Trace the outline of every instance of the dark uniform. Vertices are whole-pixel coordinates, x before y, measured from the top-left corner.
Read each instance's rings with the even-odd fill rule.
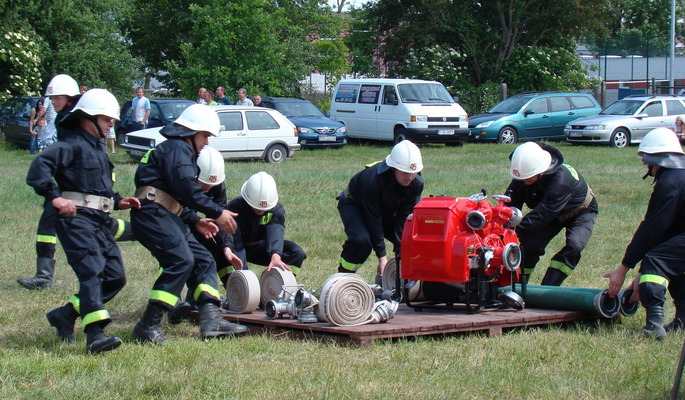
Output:
[[[641,260],[640,273],[640,301],[648,311],[653,307],[663,307],[667,287],[676,306],[676,327],[681,328],[685,319],[685,171],[685,163],[680,163],[684,166],[677,168],[669,168],[661,167],[656,173],[655,184],[644,219],[639,226],[626,250],[622,263],[625,267],[632,268]]]
[[[527,276],[531,274],[550,241],[565,228],[566,230],[566,242],[564,247],[553,256],[547,273],[541,284],[559,285],[576,267],[581,257],[581,252],[590,239],[598,211],[598,205],[588,185],[580,174],[571,166],[563,163],[563,157],[557,149],[543,143],[538,143],[542,149],[550,153],[552,157],[551,165],[538,181],[531,185],[526,185],[523,180],[512,180],[506,192],[511,198],[509,205],[521,209],[524,204],[530,209],[516,229],[523,254],[522,263],[523,272]]]
[[[112,320],[103,305],[115,296],[125,285],[124,269],[119,250],[113,238],[111,227],[113,223],[108,213],[102,210],[78,206],[76,216],[62,216],[50,205],[51,210],[55,210],[55,228],[68,260],[80,282],[79,293],[70,299],[72,316],[74,320],[79,313],[85,330],[90,324],[98,323],[101,328],[105,326]],[[60,130],[60,141],[48,147],[31,163],[26,182],[40,195],[46,197],[46,204],[68,191],[112,198],[114,207],[118,206],[121,196],[113,191],[113,165],[109,162],[103,143],[81,128],[76,128],[72,131],[65,129]],[[58,326],[58,332],[64,339],[72,339],[68,326],[64,332]]]
[[[232,239],[233,243],[232,251],[242,260],[244,267],[248,261],[257,265],[268,266],[273,254],[279,254],[282,261],[292,269],[293,274],[297,275],[306,257],[304,250],[294,242],[284,239],[286,213],[281,203],[277,203],[275,207],[267,211],[262,215],[257,215],[243,197],[239,196],[233,199],[228,205],[227,209],[237,214],[236,221],[238,227]]]
[[[198,304],[211,303],[220,304],[216,275],[216,265],[212,256],[207,249],[198,242],[180,216],[173,213],[160,204],[142,197],[140,210],[131,209],[131,223],[135,236],[153,255],[159,261],[162,271],[154,284],[149,300],[167,310],[171,309],[177,302],[183,287],[188,280],[189,287],[197,288],[193,294]],[[209,218],[218,218],[224,209],[203,193],[197,183],[198,170],[194,149],[181,137],[171,137],[154,149],[150,150],[141,161],[135,175],[135,187],[151,186],[170,195],[181,205],[202,212]]]
[[[407,188],[399,184],[394,174],[394,169],[390,167],[383,161],[369,166],[352,177],[347,188],[338,196],[338,208],[345,230],[347,238],[343,245],[340,262],[340,271],[354,272],[364,263],[373,249],[378,258],[386,256],[384,238],[393,243],[395,252],[399,251],[399,247],[406,217],[412,212],[415,205],[419,202],[423,188],[423,178],[418,174]]]
[[[18,283],[22,286],[28,289],[40,289],[49,287],[52,283],[54,275],[55,260],[54,258],[57,238],[55,230],[55,222],[58,214],[49,200],[45,200],[43,206],[43,212],[39,220],[37,229],[36,240],[37,269],[35,277],[27,279],[22,278],[18,279]],[[124,241],[135,240],[129,223],[121,219],[108,219],[107,223],[114,236],[116,241]],[[61,128],[57,122],[62,120],[71,110],[81,96],[78,95],[68,102],[64,109],[58,113],[55,122],[57,125],[57,137],[61,137]]]

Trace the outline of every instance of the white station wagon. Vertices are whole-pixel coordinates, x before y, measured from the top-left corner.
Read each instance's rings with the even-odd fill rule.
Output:
[[[270,108],[239,106],[211,106],[218,114],[221,126],[221,131],[218,137],[209,137],[209,145],[219,150],[225,159],[258,159],[273,163],[283,162],[302,146],[298,143],[297,130],[294,124],[279,112]],[[167,139],[159,133],[161,126],[127,133],[121,146],[133,159],[140,160],[147,151]]]

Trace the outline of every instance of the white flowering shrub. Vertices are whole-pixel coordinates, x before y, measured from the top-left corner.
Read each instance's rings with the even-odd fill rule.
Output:
[[[0,71],[4,71],[0,76],[0,104],[12,96],[33,96],[38,95],[41,83],[39,48],[38,44],[29,37],[26,33],[18,31],[8,31],[0,28]]]
[[[446,48],[440,45],[434,45],[434,46],[418,50],[414,49],[410,50],[406,59],[402,65],[398,67],[398,72],[401,77],[419,79],[434,80],[442,83],[447,89],[451,93],[461,88],[468,80],[466,76],[466,68],[462,65],[466,59],[465,55],[451,48]]]

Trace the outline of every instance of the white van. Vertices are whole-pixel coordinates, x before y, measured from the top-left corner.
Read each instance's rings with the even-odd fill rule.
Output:
[[[469,134],[467,113],[449,94],[445,87],[440,82],[409,79],[345,79],[338,82],[332,97],[330,109],[330,118],[342,122],[347,126],[348,137],[392,141],[396,143],[407,138],[417,143],[442,143],[458,146],[462,145]]]

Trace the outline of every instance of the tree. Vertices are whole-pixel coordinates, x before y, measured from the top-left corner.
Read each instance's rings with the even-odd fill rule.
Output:
[[[41,81],[39,49],[39,45],[30,38],[36,35],[30,32],[0,29],[0,70],[5,71],[0,76],[0,104],[12,96],[28,95],[34,96],[39,94]]]
[[[400,66],[406,62],[409,51],[426,48],[437,45],[453,49],[465,55],[463,64],[467,69],[472,84],[477,86],[488,81],[498,81],[503,66],[519,46],[543,46],[554,48],[561,42],[567,44],[569,38],[584,36],[589,32],[603,30],[602,18],[608,10],[607,4],[609,0],[560,0],[556,1],[538,0],[495,0],[486,2],[473,0],[380,0],[375,4],[367,5],[369,20],[376,22],[376,33],[383,38],[382,55],[389,68],[390,74],[396,74]]]

